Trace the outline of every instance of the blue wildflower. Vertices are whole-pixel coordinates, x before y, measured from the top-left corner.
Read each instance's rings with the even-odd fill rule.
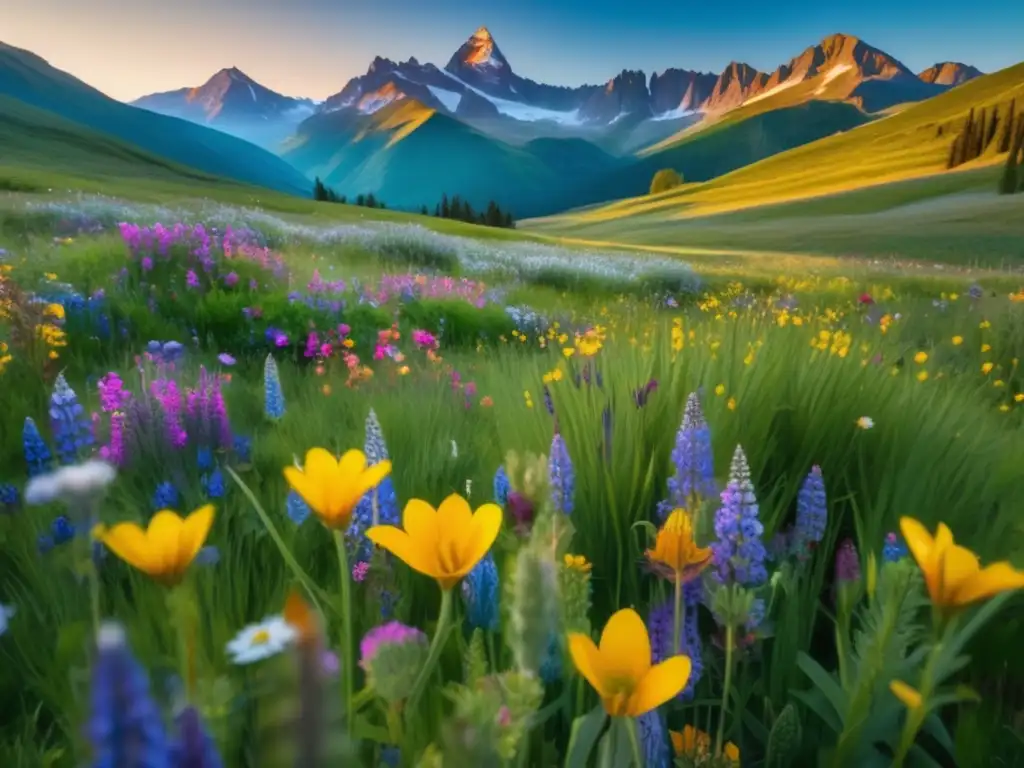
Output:
[[[552,632],[549,640],[547,649],[539,670],[539,675],[541,679],[545,684],[550,685],[558,681],[562,676],[563,671],[561,643],[557,634]]]
[[[58,374],[50,400],[49,413],[52,433],[57,454],[62,464],[72,464],[78,460],[80,451],[93,445],[95,441],[90,423],[74,391],[68,384],[63,374]]]
[[[172,768],[222,768],[223,764],[214,742],[204,727],[198,711],[193,706],[187,706],[177,717],[178,738],[170,746],[169,763]]]
[[[250,463],[252,456],[252,439],[248,437],[239,435],[235,435],[233,441],[233,451],[237,460],[241,464],[246,464]]]
[[[470,627],[482,629],[486,631],[497,631],[499,622],[499,581],[498,572],[493,553],[489,552],[472,570],[462,582],[462,592],[466,605],[466,618]]]
[[[107,623],[100,628],[97,639],[98,653],[92,668],[91,699],[87,732],[92,748],[92,768],[172,768],[168,756],[168,741],[159,711],[151,695],[147,676],[128,648],[124,630],[119,624]]]
[[[568,515],[572,513],[574,506],[575,478],[573,465],[563,438],[560,434],[556,433],[552,441],[548,465],[548,470],[553,504],[556,509]]]
[[[660,714],[657,709],[653,709],[636,719],[636,725],[643,755],[643,764],[645,768],[670,768],[673,764],[672,760],[670,743],[667,730]]]
[[[204,472],[210,470],[213,466],[214,462],[212,450],[207,447],[200,447],[197,451],[197,465],[200,471]]]
[[[763,527],[758,517],[759,510],[750,476],[748,463],[741,447],[737,446],[732,462],[728,484],[721,496],[722,503],[715,515],[714,527],[717,540],[711,546],[715,568],[715,578],[721,584],[737,584],[747,587],[756,587],[765,583],[768,577],[765,565],[766,551],[762,539]]]
[[[286,513],[295,525],[300,525],[311,515],[311,509],[298,493],[293,490],[289,492],[286,501]]]
[[[218,499],[223,497],[226,491],[225,479],[222,470],[217,466],[212,472],[202,477],[202,481],[205,493],[209,499]]]
[[[509,493],[511,489],[510,482],[504,466],[500,465],[495,473],[493,481],[493,493],[494,501],[500,506],[505,506],[507,502]]]
[[[17,487],[9,483],[0,483],[0,511],[10,511],[18,504],[20,496]]]
[[[398,768],[401,761],[401,752],[399,748],[395,746],[387,746],[382,748],[381,753],[381,762],[389,768]]]
[[[693,698],[695,688],[701,678],[703,670],[702,651],[702,642],[699,630],[699,608],[702,603],[703,586],[700,580],[694,580],[684,585],[683,600],[683,621],[679,647],[673,651],[672,646],[674,631],[674,605],[671,599],[651,609],[648,619],[648,629],[652,651],[652,663],[658,663],[675,655],[682,654],[691,658],[691,673],[686,685],[678,698],[685,701]]]
[[[799,548],[798,554],[802,557],[807,555],[807,550],[821,541],[825,534],[827,523],[827,502],[826,491],[820,467],[814,466],[806,477],[798,494],[794,545]]]
[[[908,556],[909,552],[906,544],[896,532],[891,532],[886,535],[882,552],[883,562],[896,562]]]
[[[716,494],[710,429],[702,412],[698,392],[693,392],[688,396],[681,425],[677,432],[671,459],[674,471],[667,483],[668,498],[659,504],[658,511],[663,520],[674,508],[691,508],[694,498],[705,499]]]
[[[218,548],[212,545],[208,545],[201,548],[196,557],[194,562],[198,565],[203,566],[208,566],[212,567],[218,563],[220,559],[220,553]]]
[[[168,509],[176,509],[179,503],[180,497],[178,490],[171,482],[166,481],[160,483],[157,487],[153,495],[151,502],[152,508],[156,511]]]
[[[283,417],[285,410],[285,403],[277,364],[273,356],[268,354],[264,368],[264,407],[266,418],[275,421]]]
[[[74,537],[76,533],[76,527],[67,516],[61,515],[54,519],[51,525],[51,535],[54,546],[58,546],[70,542]]]
[[[48,534],[40,534],[37,539],[37,548],[40,554],[46,554],[52,550],[56,545],[52,536]]]
[[[356,551],[356,557],[363,560],[369,560],[373,545],[364,536],[366,530],[374,524],[399,525],[400,519],[399,506],[392,479],[389,475],[375,488],[362,497],[354,510],[351,525],[347,532],[350,543]],[[389,455],[382,429],[375,411],[371,408],[365,423],[364,454],[370,466],[389,459]]]
[[[52,459],[52,455],[37,426],[32,418],[26,417],[23,429],[23,451],[27,466],[29,476],[35,476],[49,471]]]

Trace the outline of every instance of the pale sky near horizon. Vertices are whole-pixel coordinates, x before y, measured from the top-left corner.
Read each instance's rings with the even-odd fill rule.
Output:
[[[220,68],[236,66],[267,87],[288,95],[321,99],[339,91],[351,77],[364,73],[376,54],[401,61],[413,57],[442,66],[478,26],[486,25],[516,73],[541,82],[563,85],[604,82],[623,69],[643,69],[647,74],[673,67],[719,72],[733,59],[770,72],[831,32],[854,34],[919,71],[938,61],[962,61],[991,72],[1024,60],[1024,0],[977,0],[967,8],[954,0],[865,0],[810,9],[803,3],[765,5],[755,0],[732,0],[724,12],[714,3],[656,0],[634,5],[615,0],[524,0],[488,3],[477,0],[176,0],[169,2],[145,0],[5,0],[0,41],[30,50],[116,99],[129,100],[154,92],[201,84]]]

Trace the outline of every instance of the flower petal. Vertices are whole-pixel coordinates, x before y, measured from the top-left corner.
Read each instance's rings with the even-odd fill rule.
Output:
[[[290,466],[283,469],[284,477],[291,487],[309,506],[317,514],[323,514],[323,510],[327,509],[327,498],[324,492],[325,486],[314,477],[295,467]]]
[[[362,498],[366,493],[375,488],[391,473],[392,467],[392,463],[388,460],[383,460],[365,469],[360,476],[356,486],[359,490],[358,497]]]
[[[614,613],[603,629],[600,641],[601,658],[605,673],[610,677],[628,679],[636,686],[651,667],[651,648],[646,626],[636,611],[630,608],[625,608]]]
[[[185,568],[192,563],[198,553],[202,549],[213,523],[215,508],[211,503],[194,510],[185,520],[179,534],[179,553],[180,561]]]
[[[480,506],[472,516],[469,526],[465,530],[459,548],[461,561],[458,569],[464,575],[470,571],[487,555],[494,543],[500,531],[503,517],[502,508],[495,504],[489,503]]]
[[[581,633],[568,633],[568,649],[576,669],[591,685],[603,699],[608,693],[608,689],[606,685],[601,653],[597,646],[589,636]]]
[[[956,594],[957,604],[964,605],[990,598],[1002,592],[1024,588],[1024,572],[1016,570],[1006,561],[990,564],[961,585]]]
[[[953,604],[957,602],[956,595],[961,586],[974,577],[980,570],[980,564],[976,555],[966,548],[954,545],[946,549],[940,553],[940,564],[941,604]]]
[[[163,510],[156,513],[151,519],[146,531],[146,545],[150,559],[150,564],[155,568],[153,575],[167,575],[180,572],[179,563],[179,541],[184,521],[174,512],[167,510]]]
[[[148,574],[151,573],[149,552],[145,533],[141,527],[135,523],[129,522],[123,522],[108,528],[104,528],[94,531],[94,537],[100,541],[119,558],[128,564]]]
[[[941,599],[940,590],[940,575],[938,570],[939,564],[935,556],[937,552],[934,539],[921,522],[909,517],[901,517],[900,522],[901,532],[911,554],[922,572],[930,596],[933,602],[937,602]]]
[[[343,454],[340,460],[335,461],[334,465],[336,469],[340,474],[340,478],[347,484],[352,484],[358,481],[359,476],[366,470],[366,458],[363,452],[357,449],[351,449]]]
[[[650,668],[639,682],[630,700],[628,712],[630,716],[638,717],[660,706],[676,696],[684,689],[690,676],[692,666],[690,657],[679,655],[670,658]]]
[[[437,578],[441,575],[438,568],[434,551],[414,539],[405,531],[393,526],[382,525],[369,528],[366,533],[367,538],[376,545],[390,552],[418,572],[433,578]]]
[[[412,538],[426,546],[436,549],[438,534],[438,527],[437,514],[434,508],[427,502],[419,499],[410,499],[404,507],[402,520],[403,528]]]

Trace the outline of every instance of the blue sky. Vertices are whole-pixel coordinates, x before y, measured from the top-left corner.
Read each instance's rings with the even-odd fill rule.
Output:
[[[170,0],[6,0],[0,41],[31,50],[115,98],[131,99],[150,92],[200,84],[221,67],[236,66],[266,86],[290,95],[323,98],[340,90],[348,79],[364,72],[375,54],[403,60],[413,56],[442,66],[474,29],[486,24],[516,73],[544,82],[567,85],[604,82],[624,68],[652,71],[676,67],[718,72],[734,58],[769,72],[833,31],[856,35],[899,59],[916,72],[940,60],[960,60],[990,72],[1024,59],[1024,2],[1020,0],[976,0],[968,5],[952,0],[860,0],[856,2],[767,4],[750,0],[720,2],[591,0],[519,0],[515,3],[480,0]]]

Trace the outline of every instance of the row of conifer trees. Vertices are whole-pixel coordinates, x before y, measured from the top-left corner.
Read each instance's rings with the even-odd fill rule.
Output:
[[[990,150],[1007,156],[999,182],[999,193],[1012,194],[1024,190],[1024,113],[1016,112],[1016,100],[1012,98],[1008,104],[970,110],[965,121],[951,143],[946,168],[952,169],[979,158]],[[945,126],[938,126],[938,135],[944,135]]]

